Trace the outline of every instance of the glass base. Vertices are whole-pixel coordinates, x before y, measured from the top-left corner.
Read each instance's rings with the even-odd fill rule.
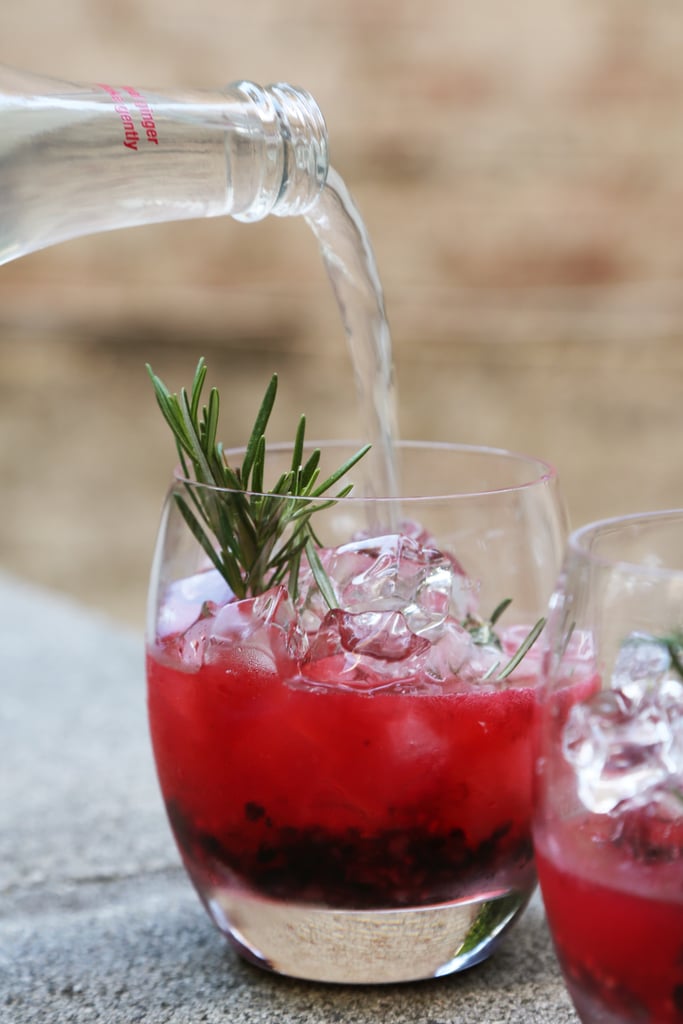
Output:
[[[312,981],[354,984],[377,984],[416,981],[462,971],[488,958],[502,935],[525,908],[533,891],[511,891],[432,906],[386,910],[345,911],[265,900],[243,892],[215,890],[204,900],[211,918],[237,951],[248,961],[276,973]]]

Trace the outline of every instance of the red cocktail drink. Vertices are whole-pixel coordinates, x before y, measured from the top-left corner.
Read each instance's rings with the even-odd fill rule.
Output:
[[[154,750],[164,799],[185,863],[200,892],[246,891],[272,899],[349,909],[418,907],[471,898],[492,898],[516,889],[528,891],[534,880],[530,839],[532,679],[503,687],[447,679],[441,684],[419,677],[370,688],[366,679],[350,680],[348,658],[332,654],[317,671],[326,681],[312,682],[305,663],[272,653],[261,630],[254,642],[208,645],[201,663],[190,671],[180,652],[179,635],[171,634],[150,648],[148,656],[149,710]],[[274,641],[285,651],[284,633]],[[240,603],[247,618],[252,602]],[[271,635],[283,629],[272,623]]]
[[[550,926],[567,985],[581,1017],[585,1022],[675,1024],[683,1019],[683,830],[655,817],[644,807],[619,824],[604,816],[585,815],[582,819],[557,824],[547,834],[541,830],[535,835],[537,864]]]

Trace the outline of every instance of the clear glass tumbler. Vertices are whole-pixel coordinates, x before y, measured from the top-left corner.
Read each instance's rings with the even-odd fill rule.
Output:
[[[534,837],[540,882],[555,946],[570,993],[583,1024],[670,1024],[683,1021],[683,509],[607,520],[587,526],[571,535],[548,626],[549,653],[541,687],[537,740]]]
[[[332,592],[326,599],[304,556],[297,577],[238,601],[187,524],[182,506],[219,508],[225,492],[175,477],[163,513],[150,589],[147,656],[149,721],[161,790],[183,862],[211,918],[244,958],[276,972],[319,981],[366,983],[406,981],[459,971],[485,958],[524,908],[536,884],[531,842],[532,725],[541,640],[517,663],[517,655],[545,610],[558,571],[565,538],[564,513],[553,468],[535,459],[484,448],[404,443],[397,448],[401,498],[349,496],[314,514],[318,558]],[[274,481],[291,460],[291,450],[275,447],[265,460]],[[319,447],[337,467],[356,448],[333,442]]]

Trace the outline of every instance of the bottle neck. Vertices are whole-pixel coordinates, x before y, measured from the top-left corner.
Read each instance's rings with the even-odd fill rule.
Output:
[[[312,208],[325,184],[328,168],[326,127],[318,107],[308,94],[283,83],[262,88],[250,82],[238,82],[219,93],[189,92],[177,94],[104,84],[83,87],[0,68],[0,263],[71,238],[126,227],[165,221],[226,215],[250,222],[271,215],[300,216]]]

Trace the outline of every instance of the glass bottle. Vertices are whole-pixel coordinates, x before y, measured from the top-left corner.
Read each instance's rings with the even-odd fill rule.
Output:
[[[161,92],[107,84],[77,85],[0,67],[0,264],[70,238],[124,227],[181,219],[228,215],[243,221],[258,220],[270,214],[281,216],[305,214],[314,204],[325,183],[328,169],[326,125],[312,96],[285,83],[262,87],[242,80],[218,92]]]

